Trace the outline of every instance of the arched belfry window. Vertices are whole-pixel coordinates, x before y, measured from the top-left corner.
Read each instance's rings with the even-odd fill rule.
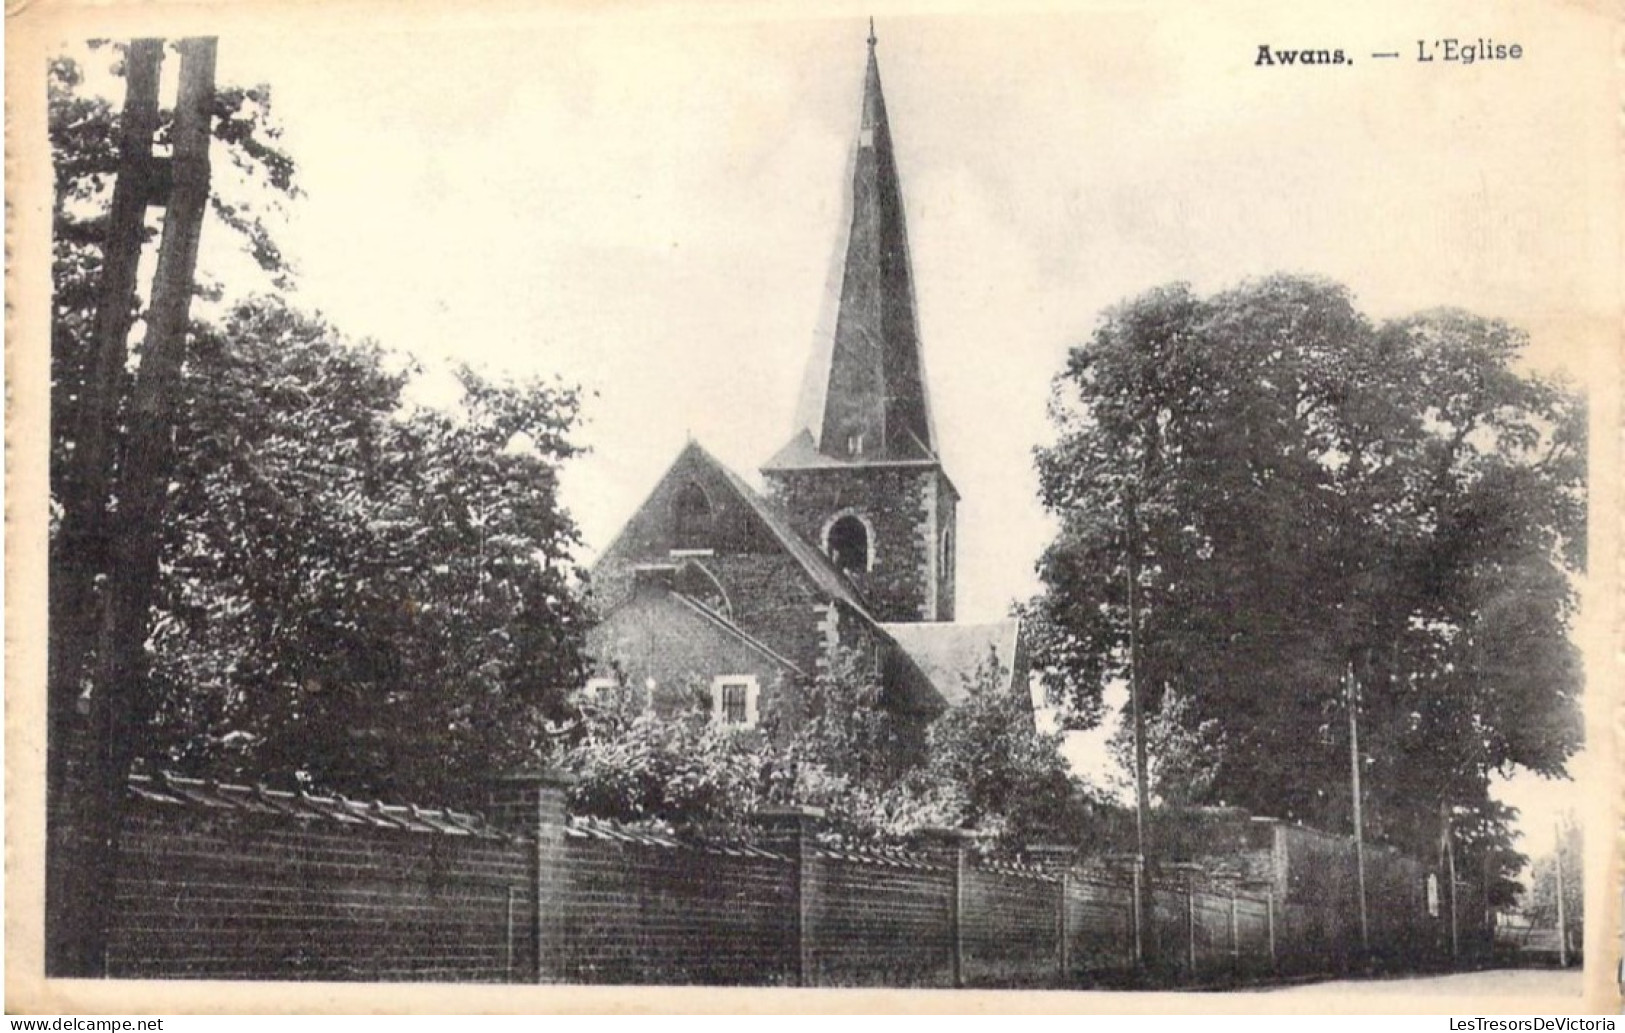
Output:
[[[673,533],[673,549],[699,549],[711,547],[712,511],[710,503],[704,492],[696,483],[686,483],[678,492],[673,503],[674,526]]]
[[[847,514],[838,518],[829,526],[826,536],[826,551],[837,568],[849,572],[862,572],[868,570],[871,564],[871,546],[869,530],[863,521],[853,514]]]

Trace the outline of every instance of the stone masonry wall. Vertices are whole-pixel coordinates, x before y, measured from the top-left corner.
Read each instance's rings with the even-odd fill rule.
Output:
[[[938,468],[869,466],[770,472],[767,476],[770,498],[789,519],[799,535],[820,549],[824,547],[824,527],[839,514],[849,511],[861,516],[873,531],[871,569],[847,572],[876,618],[882,621],[946,620],[938,611],[934,576],[939,528],[938,497],[943,476]]]

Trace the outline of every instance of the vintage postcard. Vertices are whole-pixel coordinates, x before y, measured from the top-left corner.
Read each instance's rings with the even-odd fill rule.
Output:
[[[1587,3],[1496,4],[561,4],[14,4],[7,17],[7,1007],[10,1012],[519,1011],[1612,1012],[1619,1008],[1618,576],[1622,178],[1618,12]]]

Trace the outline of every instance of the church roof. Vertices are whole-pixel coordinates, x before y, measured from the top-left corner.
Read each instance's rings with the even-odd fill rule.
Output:
[[[809,371],[808,404],[801,414],[812,449],[825,462],[934,461],[938,454],[925,382],[901,188],[873,40],[871,34],[857,137],[850,164],[850,217],[837,248],[839,292],[833,329],[821,326],[819,346]],[[794,441],[783,462],[768,467],[782,470],[813,461]]]
[[[908,656],[950,705],[960,704],[969,695],[965,679],[975,675],[990,657],[996,657],[1001,673],[1000,690],[1014,691],[1024,663],[1019,655],[1020,623],[1016,620],[979,624],[953,623],[883,623],[879,626]]]

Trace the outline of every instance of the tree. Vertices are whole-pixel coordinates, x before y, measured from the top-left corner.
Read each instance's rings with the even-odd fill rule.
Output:
[[[1008,674],[991,655],[974,673],[965,675],[966,696],[933,723],[928,733],[928,759],[919,777],[925,785],[953,787],[961,799],[955,825],[998,836],[1008,845],[1065,837],[1076,825],[1075,804],[1089,794],[1073,777],[1060,750],[1063,733],[1039,731],[1025,684],[1007,690]]]
[[[582,676],[580,638],[585,626],[573,560],[577,531],[558,501],[558,468],[577,451],[569,439],[579,403],[575,390],[538,383],[500,384],[462,369],[463,396],[454,411],[406,407],[400,394],[417,369],[373,344],[350,342],[328,325],[268,298],[236,308],[220,328],[199,333],[191,360],[165,552],[168,575],[154,625],[153,662],[160,698],[157,755],[183,769],[224,777],[282,780],[397,798],[465,798],[489,775],[533,761],[547,750],[546,722],[565,716],[565,694]]]
[[[1148,792],[1152,806],[1184,807],[1206,800],[1217,773],[1217,763],[1224,750],[1222,731],[1218,719],[1194,717],[1192,700],[1169,688],[1164,691],[1145,721],[1148,764]],[[1110,786],[1131,800],[1134,792],[1135,751],[1132,719],[1126,709],[1107,745],[1118,770]]]
[[[576,598],[575,527],[558,502],[558,468],[573,455],[578,392],[553,383],[502,383],[461,369],[462,398],[450,411],[410,407],[401,394],[417,368],[369,342],[356,342],[285,302],[206,284],[198,288],[221,312],[192,321],[178,375],[155,596],[141,614],[148,628],[139,676],[151,685],[133,737],[143,760],[201,775],[311,785],[373,795],[459,801],[491,770],[532,761],[548,745],[547,722],[564,714],[563,692],[579,680],[582,615]],[[86,94],[83,67],[66,57],[52,63],[51,130],[56,171],[52,490],[63,518],[53,530],[53,656],[72,652],[56,621],[56,588],[82,567],[91,577],[88,612],[100,610],[105,556],[88,562],[63,540],[70,511],[86,508],[70,491],[84,408],[95,298],[121,118],[104,100]],[[210,119],[216,154],[234,169],[208,196],[218,231],[235,236],[274,287],[286,287],[290,272],[269,228],[282,201],[298,195],[293,161],[280,150],[267,87],[217,89]],[[121,360],[108,407],[115,468],[124,462],[132,385]],[[120,73],[126,47],[105,47],[116,62]],[[75,696],[89,688],[88,679],[73,679]],[[131,353],[145,362],[143,341]]]
[[[1520,767],[1556,775],[1579,744],[1579,665],[1566,635],[1575,600],[1569,577],[1584,563],[1585,425],[1583,402],[1553,383],[1514,370],[1525,336],[1511,326],[1459,312],[1435,312],[1375,326],[1356,310],[1346,290],[1323,281],[1275,276],[1205,299],[1178,285],[1150,291],[1107,312],[1089,342],[1073,349],[1050,399],[1058,440],[1037,453],[1042,501],[1062,526],[1038,565],[1045,591],[1027,608],[1038,628],[1035,656],[1052,697],[1078,722],[1098,715],[1103,688],[1125,673],[1127,561],[1134,561],[1139,682],[1167,686],[1190,701],[1188,731],[1215,720],[1225,742],[1204,797],[1333,827],[1348,824],[1346,673],[1358,680],[1368,830],[1421,851],[1437,840],[1439,803],[1464,813],[1485,812],[1489,773]]]

